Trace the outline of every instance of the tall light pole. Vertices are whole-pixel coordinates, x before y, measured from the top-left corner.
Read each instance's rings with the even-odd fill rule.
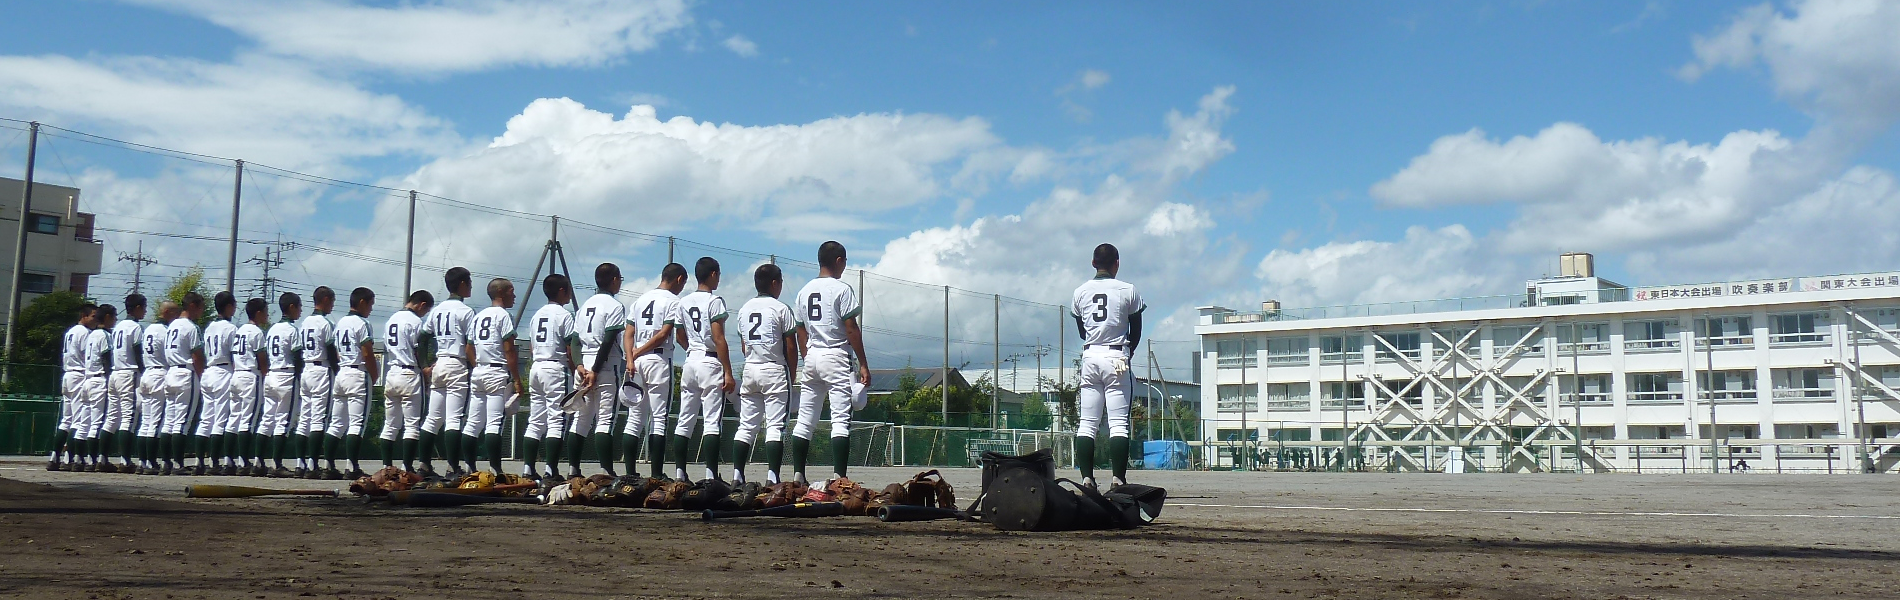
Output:
[[[1706,373],[1705,382],[1706,392],[1709,402],[1710,448],[1710,462],[1712,475],[1719,473],[1719,461],[1718,432],[1716,410],[1716,396],[1714,388],[1713,347],[1715,340],[1715,334],[1718,326],[1711,316],[1705,313],[1704,321]]]

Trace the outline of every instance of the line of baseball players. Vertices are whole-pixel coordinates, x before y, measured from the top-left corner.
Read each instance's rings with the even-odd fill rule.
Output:
[[[211,302],[216,317],[200,332],[206,300],[195,292],[161,306],[158,321],[141,327],[148,301],[136,293],[125,298],[127,320],[118,320],[114,306],[87,306],[63,340],[62,412],[49,469],[170,475],[240,475],[334,479],[362,477],[362,437],[371,389],[382,373],[385,399],[381,460],[430,476],[438,449],[453,476],[476,470],[481,455],[500,473],[502,421],[528,397],[523,456],[527,478],[557,477],[562,458],[577,477],[585,447],[591,446],[602,471],[612,476],[619,456],[631,475],[644,447],[653,477],[662,476],[666,456],[674,457],[674,479],[687,479],[687,448],[697,427],[704,478],[719,477],[721,418],[727,398],[736,391],[739,419],[734,438],[732,480],[739,481],[762,431],[768,482],[778,483],[786,449],[784,436],[795,364],[800,395],[790,443],[793,478],[802,481],[821,406],[829,408],[833,477],[845,475],[850,453],[850,418],[861,407],[870,376],[859,324],[860,299],[844,281],[846,249],[834,240],[819,246],[819,274],[793,296],[795,308],[780,300],[784,281],[776,264],[760,265],[752,275],[757,295],[732,315],[721,296],[719,262],[703,256],[694,265],[695,291],[682,296],[689,275],[679,263],[664,266],[659,285],[628,306],[617,299],[623,279],[617,264],[603,263],[595,269],[596,293],[572,313],[573,288],[565,275],[552,274],[540,281],[547,302],[528,319],[532,364],[518,365],[513,282],[495,278],[484,288],[491,305],[477,312],[466,304],[474,285],[467,268],[450,268],[443,277],[450,296],[438,304],[429,291],[413,291],[377,334],[367,320],[376,298],[367,287],[351,291],[347,316],[330,321],[336,293],[324,286],[312,293],[313,314],[304,317],[301,297],[287,292],[277,300],[282,320],[271,324],[265,299],[245,301],[243,325],[233,324],[238,301],[222,291]],[[1140,335],[1143,302],[1132,286],[1115,279],[1120,260],[1115,247],[1102,243],[1093,254],[1097,277],[1076,290],[1070,310],[1083,340],[1077,457],[1085,482],[1093,485],[1094,446],[1102,417],[1107,416],[1115,484],[1125,482],[1129,428],[1128,360]],[[734,379],[725,330],[736,322],[745,362],[743,385]],[[674,427],[668,432],[675,344],[685,349]],[[380,334],[385,347],[380,369],[371,337]],[[612,427],[621,406],[627,409],[617,441]],[[188,446],[195,450],[196,465],[185,465]]]

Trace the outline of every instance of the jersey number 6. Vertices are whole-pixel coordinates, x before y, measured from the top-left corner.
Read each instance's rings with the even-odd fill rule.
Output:
[[[823,320],[822,311],[822,297],[820,293],[814,292],[808,296],[807,309],[808,307],[808,318],[810,322],[817,322]]]

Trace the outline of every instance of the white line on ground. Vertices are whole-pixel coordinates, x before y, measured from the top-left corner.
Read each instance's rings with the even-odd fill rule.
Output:
[[[1844,515],[1712,513],[1621,511],[1572,511],[1550,510],[1476,509],[1347,507],[1251,505],[1210,504],[1194,503],[1168,503],[1168,506],[1214,508],[1228,508],[1297,511],[1383,512],[1418,513],[1456,513],[1596,516],[1676,517],[1763,518],[1854,519],[1900,520],[1900,515]]]

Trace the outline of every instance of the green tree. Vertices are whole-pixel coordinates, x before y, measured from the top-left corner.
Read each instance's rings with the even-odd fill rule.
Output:
[[[190,292],[196,292],[205,298],[207,305],[207,310],[195,323],[201,328],[209,324],[214,314],[210,305],[213,293],[207,286],[204,269],[200,266],[193,266],[173,279],[172,283],[166,288],[163,298],[167,301],[177,303],[182,309],[184,296]]]
[[[1020,415],[1016,420],[1019,428],[1034,430],[1048,430],[1054,423],[1054,414],[1041,394],[1033,394],[1026,398]]]
[[[1073,430],[1079,425],[1078,393],[1079,389],[1078,384],[1062,380],[1043,377],[1042,385],[1057,405],[1057,417],[1065,430]]]
[[[63,333],[78,321],[79,309],[88,300],[79,294],[71,291],[58,291],[40,296],[23,308],[13,331],[17,337],[7,361],[16,366],[3,387],[6,392],[32,394],[55,395],[59,394],[60,358]]]

